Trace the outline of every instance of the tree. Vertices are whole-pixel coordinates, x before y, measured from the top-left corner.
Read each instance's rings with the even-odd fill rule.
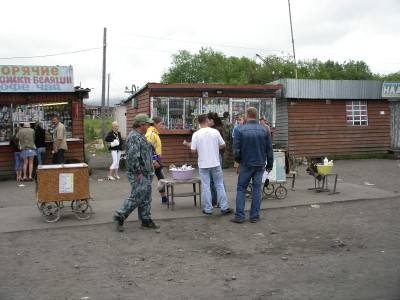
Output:
[[[344,79],[359,80],[369,80],[373,79],[373,75],[369,67],[365,62],[361,61],[356,61],[350,60],[349,62],[345,63],[344,62],[343,69]]]
[[[166,83],[214,83],[241,84],[254,83],[254,81],[261,82],[261,78],[259,78],[257,70],[257,64],[253,61],[245,57],[238,58],[236,57],[226,57],[223,53],[214,51],[210,48],[201,48],[198,54],[193,55],[185,50],[180,51],[172,56],[172,65],[167,72],[163,73],[161,78],[161,82]]]
[[[210,48],[201,48],[198,54],[192,54],[186,50],[182,50],[172,56],[172,65],[167,71],[162,74],[161,83],[214,83],[237,84],[264,84],[280,78],[295,78],[295,68],[293,60],[291,56],[280,57],[276,55],[272,55],[265,57],[261,57],[261,62],[257,62],[245,57],[227,57],[221,52],[215,51]],[[355,80],[400,80],[400,72],[387,75],[373,74],[367,64],[363,61],[357,61],[351,60],[341,63],[330,60],[323,62],[317,59],[299,60],[297,63],[297,69],[298,78],[305,79]]]
[[[397,73],[393,73],[386,75],[380,76],[380,80],[387,81],[395,81],[399,82],[400,80],[400,72],[395,72]]]
[[[194,82],[193,76],[194,76],[196,70],[193,66],[193,62],[194,58],[192,54],[186,50],[182,50],[177,53],[172,55],[172,66],[168,70],[168,72],[164,73],[161,78],[161,82],[166,83],[170,83],[174,82],[177,83]]]

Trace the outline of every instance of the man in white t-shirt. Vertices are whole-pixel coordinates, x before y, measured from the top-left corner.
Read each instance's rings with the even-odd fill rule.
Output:
[[[202,185],[202,197],[205,207],[203,213],[211,216],[213,207],[211,199],[210,180],[212,177],[217,193],[218,203],[220,204],[221,210],[221,214],[228,214],[234,211],[228,207],[227,198],[223,182],[223,175],[219,157],[219,149],[225,148],[225,143],[218,130],[208,127],[208,119],[206,114],[198,115],[198,122],[200,129],[193,134],[190,148],[192,153],[198,153],[198,161],[199,173]]]

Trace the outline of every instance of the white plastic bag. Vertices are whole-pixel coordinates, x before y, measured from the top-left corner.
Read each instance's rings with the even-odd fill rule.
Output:
[[[114,141],[110,143],[111,147],[115,147],[119,145],[119,141],[120,140],[116,139]]]

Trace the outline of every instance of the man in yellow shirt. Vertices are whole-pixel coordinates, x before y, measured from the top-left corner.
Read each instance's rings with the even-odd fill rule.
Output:
[[[150,144],[154,147],[155,151],[155,155],[153,157],[153,165],[155,170],[155,174],[158,180],[165,178],[163,171],[163,167],[161,163],[162,145],[161,140],[159,136],[159,130],[163,128],[162,118],[158,116],[153,118],[154,124],[147,129],[146,135],[145,135]],[[168,204],[168,199],[166,195],[165,189],[165,185],[162,185],[159,190],[161,197],[161,204]]]

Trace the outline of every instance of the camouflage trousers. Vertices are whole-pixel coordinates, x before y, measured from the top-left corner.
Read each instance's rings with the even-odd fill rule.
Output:
[[[152,183],[153,175],[146,175],[141,177],[140,181],[137,181],[132,173],[127,172],[127,178],[131,185],[131,193],[126,199],[123,204],[121,208],[116,211],[116,217],[121,220],[126,220],[131,213],[135,208],[138,208],[138,218],[140,221],[147,220],[151,220],[151,213],[152,191]]]

